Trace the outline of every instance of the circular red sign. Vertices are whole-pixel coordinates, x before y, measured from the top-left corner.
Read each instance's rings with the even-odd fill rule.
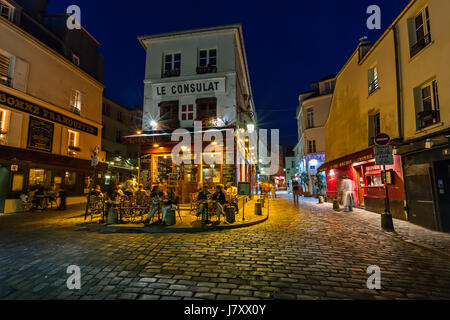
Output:
[[[374,139],[375,144],[378,145],[386,145],[390,142],[390,138],[389,135],[383,133],[379,133]]]

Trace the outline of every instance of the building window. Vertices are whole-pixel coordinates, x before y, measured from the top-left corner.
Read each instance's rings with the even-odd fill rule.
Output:
[[[11,6],[3,2],[0,2],[0,16],[1,16],[12,22],[14,17],[14,7]]]
[[[76,184],[76,172],[65,171],[64,182],[64,186],[65,188],[70,190],[74,189],[74,188]]]
[[[335,85],[335,81],[333,80],[331,81],[327,81],[322,84],[322,88],[323,88],[322,94],[325,94],[332,93],[334,89]]]
[[[116,130],[116,142],[120,143],[121,142],[122,132],[120,130]]]
[[[216,98],[212,98],[210,99],[198,99],[196,102],[196,111],[197,115],[196,119],[199,120],[204,120],[208,118],[216,118],[217,112],[217,102]]]
[[[72,54],[72,60],[75,65],[80,66],[80,59],[78,55],[74,54]]]
[[[415,56],[419,52],[429,44],[431,43],[430,23],[430,19],[429,10],[426,6],[419,14],[415,16],[413,23],[414,28],[415,42],[411,47],[410,52],[411,57]]]
[[[424,85],[415,89],[416,118],[417,124],[417,129],[421,129],[434,124],[440,122],[439,100],[437,82],[433,81]]]
[[[194,109],[192,104],[188,104],[190,105],[182,105],[181,112],[181,120],[193,120],[194,118]]]
[[[313,108],[309,108],[306,113],[307,123],[307,129],[315,127],[314,126],[314,115]]]
[[[218,50],[214,49],[199,50],[199,58],[198,62],[197,73],[208,73],[217,72],[217,51]]]
[[[122,122],[122,112],[121,111],[117,111],[117,120],[120,122]]]
[[[308,153],[316,153],[316,141],[314,140],[309,140],[308,143]]]
[[[79,133],[75,131],[71,130],[68,130],[68,151],[69,155],[75,156],[76,155],[76,151],[79,151]]]
[[[83,103],[84,98],[84,94],[77,90],[72,90],[71,98],[70,103],[71,111],[77,114],[80,114]]]
[[[50,187],[51,183],[51,171],[49,170],[39,169],[35,168],[31,168],[29,171],[29,175],[28,184],[30,186],[41,185],[45,187]]]
[[[377,68],[375,67],[368,70],[368,89],[369,95],[371,94],[379,88],[378,83],[378,77]]]
[[[380,113],[378,113],[374,115],[369,115],[369,146],[374,145],[374,139],[381,131],[380,117]]]
[[[7,56],[0,53],[0,83],[9,86],[11,86],[10,67],[10,57]]]
[[[180,75],[181,65],[181,53],[171,53],[169,54],[165,54],[164,57],[164,66],[163,77],[179,76]]]
[[[110,105],[108,104],[103,103],[102,109],[102,113],[105,115],[109,116],[110,114]]]

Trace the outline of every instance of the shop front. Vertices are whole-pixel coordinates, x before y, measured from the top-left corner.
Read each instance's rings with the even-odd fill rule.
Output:
[[[165,133],[161,135],[153,133],[130,136],[124,138],[125,143],[140,144],[140,154],[139,183],[143,184],[144,188],[151,188],[155,185],[166,185],[175,189],[176,194],[180,196],[181,203],[190,203],[193,195],[204,185],[208,185],[212,189],[216,185],[220,184],[225,186],[229,182],[236,186],[239,181],[252,181],[251,177],[255,170],[246,162],[240,164],[228,163],[227,158],[227,152],[232,153],[236,156],[236,147],[228,149],[223,144],[219,143],[211,149],[206,148],[211,143],[210,141],[201,143],[202,147],[200,152],[196,152],[194,145],[185,148],[181,148],[179,153],[179,159],[173,159],[172,149],[180,142],[175,141],[171,141],[171,133]],[[217,129],[223,133],[223,141],[225,141],[225,131],[233,129],[223,129]]]
[[[409,220],[413,223],[435,230],[446,232],[450,232],[450,149],[449,138],[450,132],[448,131],[429,138],[424,138],[413,141],[403,145],[398,148],[399,153],[402,157],[403,166],[405,177],[405,183]]]
[[[5,146],[0,146],[0,213],[8,213],[22,211],[22,204],[20,198],[20,194],[27,193],[30,188],[38,184],[49,190],[53,184],[61,186],[66,191],[68,204],[85,202],[85,191],[89,184],[89,179],[92,175],[91,161],[40,152]],[[101,162],[97,168],[100,176],[105,166]]]
[[[371,211],[379,213],[383,213],[385,209],[385,186],[387,186],[389,194],[391,213],[395,218],[407,220],[405,208],[405,194],[403,180],[403,173],[400,156],[394,154],[394,164],[386,166],[387,176],[385,185],[382,178],[382,166],[375,164],[374,152],[372,147],[361,152],[350,155],[343,158],[324,163],[317,171],[326,173],[327,196],[331,198],[337,198],[339,195],[339,187],[344,176],[348,176],[354,183],[354,190],[356,206]]]

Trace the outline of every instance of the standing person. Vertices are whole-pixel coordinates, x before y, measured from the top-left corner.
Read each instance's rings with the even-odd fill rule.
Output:
[[[295,179],[293,179],[292,182],[292,186],[293,196],[294,204],[296,204],[298,203],[299,189],[299,184],[297,180]]]
[[[217,185],[216,188],[216,192],[213,194],[212,199],[216,201],[216,209],[218,217],[220,217],[220,214],[224,215],[223,207],[226,202],[226,197],[224,191],[223,193],[223,189],[222,185]]]
[[[151,217],[152,218],[159,208],[160,202],[163,197],[163,193],[159,190],[159,186],[155,185],[152,190],[150,194],[150,202],[151,204],[148,216],[147,217],[144,221],[144,225],[148,225],[150,221]]]
[[[344,175],[340,185],[340,187],[343,200],[344,210],[346,212],[353,211],[353,207],[355,204],[355,198],[354,193],[355,185],[353,181],[346,175]]]
[[[58,206],[57,210],[66,210],[66,192],[62,186],[63,185],[59,185],[57,189],[59,194],[60,200],[59,206]]]
[[[235,209],[237,213],[239,210],[237,202],[237,197],[236,199],[237,193],[237,189],[233,184],[232,182],[228,182],[226,186],[227,186],[226,192],[225,192],[227,203],[228,201],[228,205],[233,206]]]
[[[272,199],[275,199],[276,197],[276,191],[277,187],[276,183],[272,180],[270,184],[270,188]]]

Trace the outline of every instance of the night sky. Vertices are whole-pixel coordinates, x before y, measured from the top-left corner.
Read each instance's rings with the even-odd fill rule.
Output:
[[[169,0],[157,1],[131,0],[125,1],[107,0],[49,0],[48,13],[64,13],[69,5],[75,4],[81,7],[81,23],[100,43],[100,53],[104,56],[106,96],[127,107],[143,104],[143,85],[145,62],[145,53],[136,36],[237,23],[242,23],[253,94],[260,125],[266,128],[280,128],[280,143],[286,145],[295,145],[297,141],[297,128],[295,116],[299,93],[309,89],[309,83],[332,73],[337,73],[355,49],[361,36],[366,36],[374,43],[410,0],[377,0],[255,1],[241,0],[215,1]],[[365,22],[369,16],[366,12],[367,7],[374,4],[380,6],[382,18],[381,30],[368,30]]]

